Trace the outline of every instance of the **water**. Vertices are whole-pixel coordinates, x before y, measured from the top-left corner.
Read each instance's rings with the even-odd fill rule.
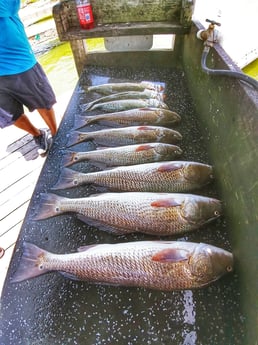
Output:
[[[94,285],[83,282],[70,280],[57,273],[52,273],[18,284],[11,284],[10,279],[18,264],[21,252],[20,247],[25,239],[55,253],[67,253],[75,251],[80,245],[157,239],[156,237],[139,234],[124,236],[115,236],[83,223],[73,215],[64,215],[40,221],[33,221],[33,215],[39,202],[39,194],[50,190],[57,180],[62,168],[62,158],[69,133],[72,130],[75,116],[82,115],[81,106],[97,96],[85,93],[87,86],[106,81],[137,81],[146,80],[163,83],[166,88],[166,101],[170,108],[181,115],[183,121],[177,128],[183,136],[182,147],[184,151],[183,159],[194,160],[212,164],[205,147],[205,129],[201,129],[192,99],[188,93],[183,71],[179,69],[113,69],[87,67],[87,74],[83,75],[71,101],[41,175],[32,199],[29,211],[25,219],[18,242],[18,250],[14,256],[3,292],[2,312],[4,316],[2,341],[5,345],[14,344],[41,344],[48,345],[63,344],[112,344],[133,345],[137,344],[180,345],[244,345],[244,327],[240,304],[240,297],[237,273],[230,274],[204,289],[166,292],[145,289],[103,285]],[[230,250],[231,246],[228,237],[226,218],[222,218],[197,231],[176,237],[165,237],[168,239],[209,243]],[[58,194],[70,197],[86,196],[96,192],[95,187],[82,187],[59,191]],[[220,197],[215,183],[199,192],[204,195]],[[82,143],[72,148],[79,151],[93,149],[91,143]],[[73,169],[88,171],[93,168],[86,163],[73,165]]]
[[[68,91],[73,90],[78,80],[78,77],[74,62],[73,57],[69,43],[62,43],[64,44],[59,44],[49,50],[43,54],[37,55],[37,59],[44,69],[52,86],[55,92],[57,97],[60,96]]]

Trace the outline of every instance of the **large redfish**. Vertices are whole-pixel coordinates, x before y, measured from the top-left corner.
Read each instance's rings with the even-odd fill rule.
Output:
[[[36,213],[35,220],[39,220],[69,212],[73,212],[77,214],[81,220],[100,229],[118,234],[124,234],[136,232],[140,232],[155,235],[174,235],[180,233],[194,230],[220,216],[222,211],[221,202],[216,199],[197,195],[169,193],[125,192],[121,193],[105,193],[83,198],[68,198],[49,193],[50,194],[41,194],[41,199],[38,205],[38,212]]]
[[[67,145],[68,147],[79,143],[85,141],[92,141],[98,145],[115,147],[113,146],[120,146],[136,144],[154,142],[163,142],[171,144],[174,144],[182,140],[182,135],[177,131],[168,128],[155,126],[131,126],[129,127],[104,129],[96,131],[88,132],[83,132],[75,131],[69,135],[69,139]]]
[[[54,189],[70,188],[73,187],[86,184],[93,184],[108,188],[109,190],[116,191],[131,191],[154,192],[188,192],[203,187],[213,180],[212,166],[196,162],[184,161],[167,161],[169,162],[152,163],[127,166],[123,166],[107,170],[88,173],[83,173],[66,168],[62,170],[58,181],[54,187]]]
[[[133,145],[105,148],[91,151],[83,152],[78,152],[68,151],[63,154],[63,165],[67,166],[83,161],[88,161],[93,164],[97,165],[106,166],[124,166],[136,164],[140,164],[152,162],[163,161],[171,160],[179,157],[183,152],[179,146],[163,143],[145,143],[147,144]]]
[[[69,278],[79,280],[84,280],[92,283],[141,287],[166,291],[201,288],[206,286],[233,270],[233,254],[223,249],[208,244],[177,241],[141,241],[139,242],[134,242],[111,244],[102,244],[80,247],[77,253],[63,254],[54,254],[42,249],[31,243],[24,242],[23,254],[18,269],[12,278],[12,282],[19,282],[28,279],[53,271],[58,271]]]
[[[178,114],[172,111],[167,109],[153,108],[140,108],[111,113],[107,113],[89,116],[77,116],[75,119],[75,123],[74,127],[77,129],[87,125],[95,124],[95,123],[111,127],[125,127],[129,126],[150,125],[170,127],[180,122],[181,118]]]

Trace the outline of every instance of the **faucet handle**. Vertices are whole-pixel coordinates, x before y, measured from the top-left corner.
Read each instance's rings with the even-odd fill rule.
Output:
[[[215,20],[206,19],[206,22],[211,23],[213,25],[221,26],[221,23],[214,21]]]

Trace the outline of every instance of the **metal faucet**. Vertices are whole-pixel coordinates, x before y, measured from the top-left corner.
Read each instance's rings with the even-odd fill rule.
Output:
[[[216,24],[217,26],[221,26],[221,24],[212,20],[206,19],[206,22],[209,22],[210,24],[207,30],[199,30],[197,33],[197,38],[198,38],[204,41],[204,45],[209,47],[213,47],[214,43],[218,43],[220,39],[220,37],[219,33],[215,28]]]

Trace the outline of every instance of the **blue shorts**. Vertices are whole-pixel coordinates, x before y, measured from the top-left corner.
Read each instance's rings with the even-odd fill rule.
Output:
[[[56,102],[55,95],[45,73],[39,63],[37,63],[29,70],[18,74],[6,76],[0,76],[0,127],[2,128],[9,124],[11,124],[15,121],[24,113],[24,105],[31,111],[38,109],[51,109]],[[11,123],[10,122],[10,115],[11,117]],[[7,113],[8,117],[5,117]]]

